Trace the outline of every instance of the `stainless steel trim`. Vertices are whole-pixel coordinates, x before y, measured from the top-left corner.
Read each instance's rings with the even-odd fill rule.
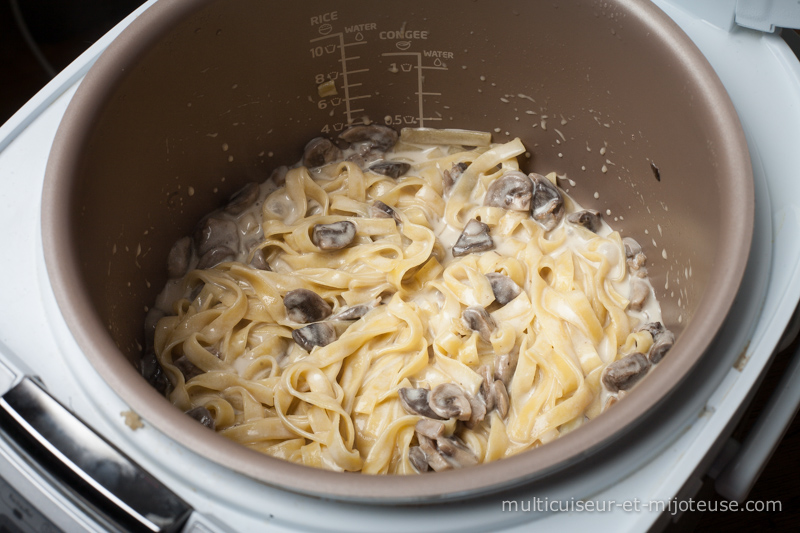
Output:
[[[0,398],[0,428],[8,439],[14,442],[32,461],[51,475],[53,479],[82,504],[101,514],[127,531],[170,532],[179,531],[193,510],[190,506],[110,443],[103,439],[27,376]]]

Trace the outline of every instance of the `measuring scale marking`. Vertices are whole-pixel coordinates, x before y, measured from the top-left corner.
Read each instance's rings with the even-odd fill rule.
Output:
[[[341,74],[343,83],[345,111],[348,126],[353,124],[352,114],[363,111],[365,109],[351,109],[351,102],[358,99],[371,98],[370,94],[355,96],[350,96],[350,89],[361,86],[361,83],[354,84],[350,84],[349,79],[349,75],[359,73],[368,72],[369,68],[348,71],[347,61],[360,59],[360,56],[347,57],[346,52],[346,47],[367,44],[367,41],[363,40],[345,43],[343,33],[339,32],[312,39],[309,42],[314,43],[329,39],[337,39],[339,43],[332,46],[338,47],[340,51],[340,57],[338,61],[341,65]],[[316,53],[316,49],[312,47],[312,57],[320,57]],[[325,47],[326,53],[332,53],[335,49],[331,52]]]
[[[423,92],[423,70],[448,70],[446,66],[424,66],[422,63],[422,54],[418,52],[392,52],[388,53],[383,53],[382,56],[408,56],[415,57],[417,63],[415,67],[417,70],[417,86],[418,106],[418,113],[419,127],[423,129],[425,121],[441,121],[442,117],[425,117],[423,106],[424,96],[441,96],[441,93],[427,92]]]
[[[345,124],[335,123],[332,128],[338,132],[346,126],[364,124],[363,120],[355,121],[353,117],[356,113],[364,112],[364,108],[356,108],[354,102],[373,97],[370,93],[357,94],[358,89],[363,87],[363,83],[353,82],[352,77],[357,74],[369,72],[370,68],[349,68],[352,63],[363,58],[357,55],[348,55],[348,49],[354,46],[368,44],[361,32],[356,33],[355,41],[345,42],[344,32],[337,32],[310,39],[312,58],[319,58],[340,51],[337,61],[341,66],[341,71],[327,74],[327,80],[335,80],[341,75],[342,81],[343,98],[331,98],[330,103],[334,107],[344,102]],[[441,93],[425,92],[423,88],[424,79],[423,70],[449,70],[438,58],[433,65],[423,65],[423,53],[402,51],[382,53],[383,57],[409,57],[413,62],[400,64],[400,69],[393,63],[391,72],[409,72],[416,68],[417,77],[416,92],[418,103],[417,117],[396,115],[395,118],[388,114],[384,119],[387,125],[416,124],[420,127],[425,127],[425,122],[442,121],[442,117],[426,117],[424,111],[424,100],[426,96],[441,96]],[[318,103],[319,109],[325,109],[329,102],[322,98]],[[318,86],[326,81],[326,75],[317,75]],[[324,132],[329,131],[329,126],[323,128]],[[332,40],[333,44],[323,44]]]

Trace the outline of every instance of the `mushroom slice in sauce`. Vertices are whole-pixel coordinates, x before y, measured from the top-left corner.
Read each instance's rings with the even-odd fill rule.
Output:
[[[204,371],[195,365],[184,355],[174,360],[173,363],[184,376],[184,379],[187,381],[195,377],[204,373]]]
[[[312,291],[303,288],[289,291],[285,296],[283,302],[289,319],[299,323],[309,323],[321,321],[331,315],[332,309],[330,305],[321,297]]]
[[[370,206],[370,216],[373,218],[393,218],[398,225],[401,221],[394,209],[383,202],[378,200],[374,202],[372,206]]]
[[[258,198],[260,190],[258,182],[250,182],[241,189],[233,194],[224,209],[227,212],[234,215],[239,215],[255,203]]]
[[[253,252],[253,256],[250,262],[250,266],[259,270],[272,271],[266,259],[266,256],[263,248],[259,248]]]
[[[363,154],[354,153],[345,159],[346,162],[350,162],[354,164],[363,170],[367,165],[366,159]]]
[[[675,338],[673,333],[669,330],[665,330],[654,338],[655,340],[648,353],[648,358],[652,364],[656,364],[660,362],[666,354],[673,346]]]
[[[568,222],[582,226],[596,234],[602,227],[602,216],[597,210],[583,210],[568,214],[566,218]]]
[[[215,430],[215,421],[209,410],[205,406],[200,406],[189,410],[185,413],[202,424],[204,426],[212,430]]]
[[[396,131],[389,127],[377,124],[353,126],[343,131],[339,136],[339,138],[351,144],[358,143],[364,143],[375,149],[385,152],[394,146],[398,139],[398,135]]]
[[[201,270],[211,268],[223,262],[235,260],[236,254],[234,250],[226,247],[216,247],[203,254],[198,261],[197,268]]]
[[[468,329],[478,332],[480,336],[484,341],[489,342],[491,334],[496,328],[496,324],[494,320],[484,307],[477,306],[471,306],[462,311],[462,320]]]
[[[378,307],[381,303],[380,299],[376,299],[369,303],[355,305],[345,309],[333,317],[334,320],[341,320],[346,321],[353,320],[357,320],[361,318],[374,308]]]
[[[478,370],[478,374],[482,376],[483,380],[480,387],[480,394],[483,398],[486,406],[486,411],[491,411],[495,405],[494,394],[493,396],[492,385],[495,381],[493,369],[488,365],[481,365]]]
[[[416,414],[437,420],[441,420],[441,417],[431,409],[429,401],[431,391],[424,388],[400,388],[398,391],[399,398],[404,409],[411,414]]]
[[[285,184],[285,179],[289,169],[285,164],[281,166],[277,167],[272,171],[268,180],[272,181],[275,185],[279,187]]]
[[[528,176],[521,172],[517,171],[512,171],[506,173],[491,183],[488,188],[484,200],[484,206],[498,207],[510,210],[525,212],[530,211],[534,186],[532,181]]]
[[[650,287],[645,281],[637,277],[633,277],[631,280],[631,291],[629,307],[631,310],[638,311],[642,309],[648,298],[650,293]]]
[[[168,380],[160,364],[154,351],[148,350],[142,357],[140,361],[139,368],[141,374],[147,382],[159,392],[164,394],[167,388]]]
[[[488,225],[475,219],[471,219],[466,225],[463,231],[452,248],[452,256],[457,257],[467,255],[467,254],[493,250],[495,246],[490,234],[490,229]]]
[[[496,380],[492,385],[492,393],[495,403],[495,408],[501,418],[505,418],[508,413],[509,407],[509,397],[506,386],[504,384],[501,380]]]
[[[437,449],[435,441],[424,436],[417,434],[420,449],[423,451],[427,459],[429,465],[433,470],[438,472],[452,469],[453,465],[448,461],[444,457]]]
[[[369,170],[376,173],[388,176],[395,179],[407,173],[411,167],[411,165],[404,162],[390,161],[380,161],[370,165]]]
[[[326,224],[318,224],[313,227],[312,234],[312,242],[322,250],[328,251],[341,249],[351,244],[355,237],[356,233],[356,227],[354,223],[349,221],[342,221]]]
[[[660,322],[650,322],[638,327],[636,331],[647,331],[651,336],[654,342],[655,342],[659,335],[666,331],[662,323]]]
[[[168,277],[173,278],[179,278],[185,275],[188,269],[192,254],[192,241],[190,237],[186,236],[175,242],[170,250],[167,260],[167,267]]]
[[[533,173],[530,176],[534,184],[534,191],[532,201],[532,216],[536,222],[540,224],[546,231],[550,231],[556,227],[564,215],[564,203],[563,198],[557,187],[550,182],[546,177]]]
[[[440,417],[444,419],[455,418],[462,421],[468,421],[471,415],[471,405],[466,393],[457,385],[450,383],[443,383],[434,388],[430,394],[428,403],[433,411]]]
[[[645,376],[650,366],[648,359],[642,354],[637,352],[626,356],[609,364],[603,372],[602,377],[602,382],[610,392],[617,392],[621,390],[627,390],[633,387],[639,380]]]
[[[317,137],[308,142],[304,150],[303,161],[303,165],[308,168],[312,168],[319,167],[331,162],[339,160],[342,156],[341,150],[328,139],[321,137]]]
[[[522,291],[521,287],[517,284],[509,277],[499,273],[494,272],[486,274],[486,278],[489,280],[493,293],[498,304],[505,305],[517,297]]]
[[[214,217],[208,217],[201,221],[194,233],[194,241],[197,253],[201,257],[211,250],[219,248],[226,248],[233,251],[237,248],[239,243],[238,230],[236,223],[230,220]]]
[[[637,271],[645,265],[646,261],[646,257],[642,250],[641,246],[637,241],[630,237],[624,237],[622,240],[626,256],[626,261],[628,266],[631,271]]]
[[[425,418],[418,421],[415,426],[415,431],[419,434],[434,440],[444,435],[446,428],[444,421],[427,418]]]
[[[468,168],[469,164],[464,162],[456,163],[449,169],[444,170],[442,174],[443,178],[443,186],[444,192],[448,192],[453,186],[458,179],[464,172]]]
[[[456,468],[477,465],[478,459],[474,452],[466,446],[466,444],[454,435],[450,436],[437,438],[437,449],[445,458],[449,462]]]
[[[414,469],[419,473],[424,473],[429,471],[428,457],[427,456],[420,446],[410,446],[408,454],[409,461]]]
[[[518,354],[507,353],[498,355],[495,360],[495,365],[494,378],[503,382],[506,387],[509,387],[512,378],[518,362]]]
[[[295,330],[292,333],[293,340],[302,348],[310,352],[314,346],[326,346],[336,340],[336,333],[334,329],[331,325],[324,322],[317,322]]]
[[[466,427],[471,429],[475,427],[484,420],[488,410],[482,395],[476,396],[468,395],[468,399],[471,407],[471,414],[469,419],[465,423]]]

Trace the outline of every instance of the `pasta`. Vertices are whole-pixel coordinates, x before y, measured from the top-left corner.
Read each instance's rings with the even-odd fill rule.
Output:
[[[526,150],[520,140],[471,148],[449,145],[412,145],[386,127],[363,127],[341,135],[351,146],[343,153],[325,138],[312,140],[300,165],[279,171],[264,184],[247,186],[225,208],[202,220],[195,235],[178,241],[170,254],[170,279],[150,317],[152,351],[143,360],[142,371],[177,406],[226,437],[265,454],[313,467],[373,474],[410,474],[493,461],[542,445],[592,419],[626,393],[671,346],[672,334],[663,327],[639,246],[610,228],[598,213],[582,208],[557,187],[557,177],[521,173],[518,159]]]

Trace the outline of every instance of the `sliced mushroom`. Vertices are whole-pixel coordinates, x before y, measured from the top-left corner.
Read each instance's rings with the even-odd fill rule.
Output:
[[[417,434],[420,449],[423,451],[427,459],[429,465],[433,470],[438,472],[452,469],[453,465],[448,461],[444,457],[437,449],[435,441],[424,436]]]
[[[393,218],[398,225],[401,221],[394,209],[383,202],[378,200],[370,207],[370,216],[373,218]]]
[[[430,407],[430,390],[423,388],[400,388],[398,391],[399,398],[404,409],[411,414],[416,414],[437,420],[441,420],[441,417]]]
[[[491,334],[496,328],[496,324],[494,320],[484,307],[477,306],[471,306],[462,311],[462,320],[466,327],[474,331],[478,332],[480,336],[484,341],[489,342]]]
[[[448,192],[453,186],[458,179],[468,167],[469,163],[461,162],[459,163],[455,163],[450,169],[444,170],[442,174],[443,178],[443,187],[445,192]]]
[[[564,213],[564,205],[563,198],[557,187],[550,182],[546,177],[533,173],[530,176],[534,184],[534,191],[532,201],[532,218],[538,223],[547,231],[554,229],[563,217]]]
[[[342,158],[341,150],[328,139],[321,137],[317,137],[308,142],[304,149],[303,161],[303,165],[308,168],[313,168],[322,166],[328,163],[336,161]]]
[[[506,173],[491,183],[488,188],[484,200],[484,206],[498,207],[510,210],[525,212],[530,211],[534,188],[533,183],[529,177],[523,173],[518,171],[512,171]]]
[[[185,413],[202,424],[204,426],[212,430],[215,430],[215,421],[212,415],[208,409],[204,406],[200,406],[189,410]]]
[[[428,463],[433,470],[437,472],[451,470],[454,466],[448,461],[447,461],[441,453],[435,450],[433,454],[426,454],[428,461]]]
[[[377,124],[353,126],[343,131],[339,136],[339,138],[351,144],[358,143],[364,143],[368,145],[371,150],[373,148],[385,152],[394,146],[398,139],[398,135],[396,131],[386,126]]]
[[[368,166],[370,171],[390,177],[395,179],[403,175],[409,171],[412,165],[404,162],[388,161],[379,161]]]
[[[154,351],[148,350],[141,358],[139,366],[140,373],[147,382],[160,393],[164,394],[167,388],[168,380],[162,368]]]
[[[631,291],[629,307],[631,310],[638,311],[642,309],[648,298],[650,293],[650,286],[645,281],[637,277],[631,278]]]
[[[187,236],[180,239],[174,243],[168,255],[167,262],[167,270],[169,278],[179,278],[185,275],[188,269],[192,254],[192,242],[191,238]]]
[[[637,352],[618,359],[607,366],[602,375],[602,382],[610,392],[617,392],[621,390],[627,390],[633,387],[639,380],[645,376],[650,366],[648,359],[642,354]]]
[[[214,217],[207,217],[200,222],[194,234],[194,242],[197,254],[201,257],[213,249],[222,248],[226,248],[230,250],[237,250],[239,241],[237,224],[230,220]]]
[[[288,167],[284,165],[276,167],[271,173],[268,179],[272,181],[275,185],[279,187],[285,184],[285,179],[288,172]]]
[[[666,330],[661,322],[651,322],[643,325],[639,327],[636,331],[647,331],[651,336],[654,342],[655,342],[659,335],[660,335]]]
[[[239,215],[254,204],[258,198],[260,190],[258,182],[250,182],[238,191],[233,194],[224,209],[227,212],[234,215]]]
[[[331,306],[322,297],[310,290],[302,288],[290,291],[285,295],[283,302],[289,319],[299,323],[308,323],[321,321],[331,315],[332,311]]]
[[[356,305],[345,309],[333,317],[334,320],[341,320],[346,321],[353,320],[357,320],[361,318],[373,309],[379,306],[381,302],[380,299],[376,299],[369,303]]]
[[[347,157],[345,161],[353,163],[361,169],[366,168],[367,162],[363,154],[355,153]]]
[[[521,287],[510,278],[500,273],[493,272],[486,274],[486,278],[489,280],[493,293],[498,304],[505,305],[517,297],[522,291]]]
[[[333,327],[329,324],[325,322],[317,322],[292,331],[292,337],[297,344],[305,350],[310,352],[314,346],[326,346],[336,340],[336,333]]]
[[[595,210],[582,210],[570,214],[566,216],[567,221],[573,224],[580,225],[593,232],[596,233],[602,228],[602,214]]]
[[[263,247],[254,251],[253,256],[250,262],[250,266],[259,270],[272,271],[266,259],[266,256]]]
[[[410,446],[408,454],[409,461],[414,469],[419,473],[424,473],[429,471],[429,465],[427,456],[420,446]]]
[[[630,237],[624,237],[622,240],[625,251],[627,265],[631,271],[637,271],[645,265],[646,261],[646,257],[642,250],[641,246],[637,241]]]
[[[180,357],[173,361],[173,363],[179,370],[184,376],[184,379],[187,381],[195,377],[204,373],[204,371],[196,366],[184,355]]]
[[[495,359],[495,370],[494,375],[495,379],[501,380],[508,389],[509,386],[518,362],[518,354],[507,353],[498,355]]]
[[[463,231],[452,248],[452,253],[454,257],[464,256],[470,253],[474,253],[486,251],[494,249],[495,245],[490,234],[490,229],[488,225],[475,219],[471,219],[466,225]]]
[[[419,434],[431,439],[435,440],[439,437],[444,435],[446,428],[444,421],[427,418],[425,418],[418,421],[415,426],[415,431]]]
[[[477,465],[478,459],[474,452],[460,439],[454,435],[450,436],[437,438],[437,449],[444,457],[448,461],[456,468]]]
[[[328,224],[318,224],[313,227],[312,234],[312,242],[322,250],[328,251],[331,250],[338,250],[346,247],[354,240],[356,233],[356,227],[354,223],[349,221],[341,221]]]
[[[670,330],[665,330],[655,338],[655,340],[648,353],[648,358],[652,364],[658,364],[672,347],[675,340],[674,334]]]
[[[507,389],[503,382],[500,380],[496,380],[492,385],[492,394],[495,401],[495,408],[501,418],[505,418],[508,413],[509,407],[509,397]]]
[[[433,412],[443,419],[455,418],[462,421],[470,420],[471,412],[471,405],[466,393],[457,385],[450,383],[443,383],[434,388],[430,394],[428,403]]]
[[[468,395],[468,399],[471,407],[471,414],[469,419],[465,423],[466,427],[473,429],[484,420],[487,413],[487,406],[482,395],[476,396]]]
[[[216,247],[211,249],[201,256],[196,267],[201,270],[211,268],[223,262],[235,260],[237,255],[235,251],[227,247],[222,246],[220,247]]]
[[[492,385],[495,381],[493,369],[488,366],[490,365],[481,365],[478,370],[478,374],[482,376],[483,380],[480,387],[480,394],[483,398],[487,411],[491,411],[495,406],[495,401],[492,389]]]

